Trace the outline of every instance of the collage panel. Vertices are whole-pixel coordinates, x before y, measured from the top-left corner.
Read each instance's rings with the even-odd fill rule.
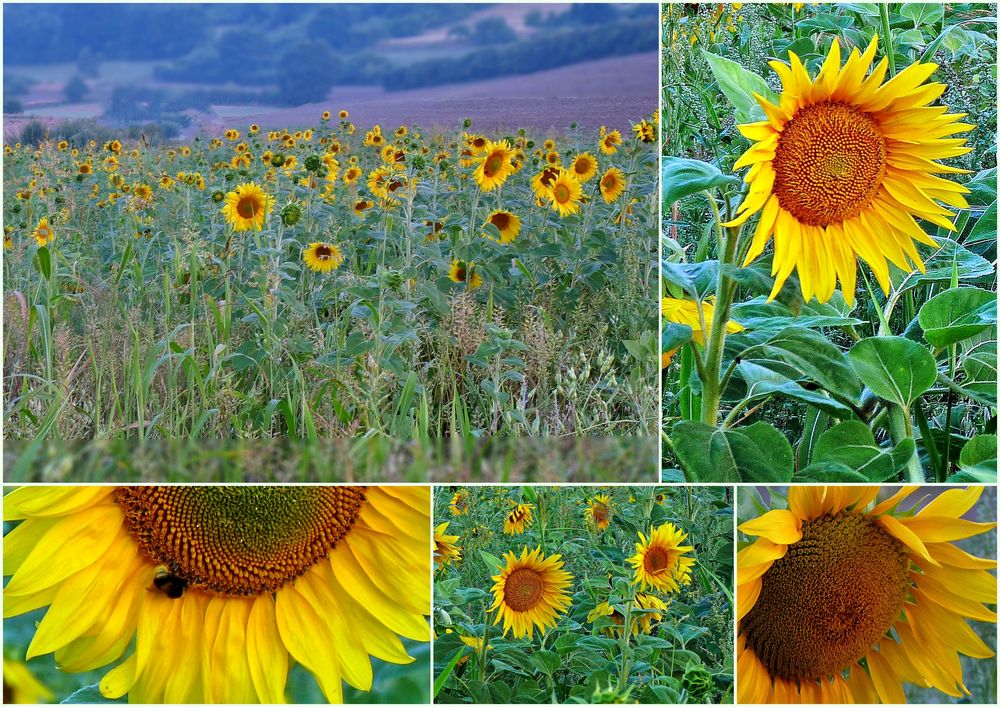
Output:
[[[997,486],[809,486],[741,486],[737,488],[737,682],[739,703],[997,704],[996,626]]]
[[[145,703],[429,703],[430,637],[430,488],[426,486],[272,486],[248,485],[40,486],[4,487],[4,702]]]
[[[997,388],[996,296],[996,4],[672,3],[663,5],[661,309],[663,480],[671,482],[826,483],[996,483]]]
[[[733,487],[575,486],[437,486],[434,490],[434,698],[436,703],[593,703],[716,704],[733,702]]]
[[[4,5],[6,96],[4,175],[5,439],[343,438],[385,436],[403,440],[449,437],[610,436],[657,437],[656,261],[658,224],[658,13],[656,4],[311,4],[146,4],[46,5]]]

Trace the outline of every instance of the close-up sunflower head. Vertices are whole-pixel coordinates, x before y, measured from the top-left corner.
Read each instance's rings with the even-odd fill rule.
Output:
[[[978,622],[997,622],[991,606],[997,603],[995,525],[996,489],[977,486],[967,488],[850,486],[792,486],[783,498],[777,488],[767,490],[767,501],[746,497],[740,507],[754,509],[741,518],[742,548],[737,555],[737,666],[738,700],[744,703],[871,703],[934,702],[948,699],[991,704],[996,703],[995,628],[982,629]],[[990,661],[974,683],[965,680],[974,662]],[[968,550],[987,551],[985,559]]]
[[[919,220],[954,233],[955,209],[966,209],[968,188],[943,176],[967,172],[939,161],[960,156],[972,150],[961,135],[975,126],[962,122],[965,114],[949,113],[946,106],[934,104],[947,88],[942,82],[929,82],[939,65],[917,60],[887,79],[891,58],[883,57],[873,66],[880,45],[876,34],[865,48],[853,47],[844,62],[839,40],[835,37],[817,75],[812,79],[796,52],[789,52],[789,62],[771,61],[770,65],[783,83],[778,104],[754,94],[767,119],[737,127],[752,144],[733,166],[737,170],[750,167],[744,178],[750,189],[729,226],[741,224],[755,214],[760,214],[744,264],[753,262],[773,239],[772,300],[793,271],[797,273],[804,300],[829,301],[839,281],[845,301],[853,304],[858,259],[866,262],[884,292],[890,291],[889,262],[904,272],[926,269],[915,244],[938,246]]]
[[[694,557],[685,556],[693,550],[693,546],[682,544],[687,538],[687,534],[672,523],[668,522],[653,529],[648,536],[639,531],[640,541],[635,544],[636,554],[627,559],[634,571],[633,583],[640,585],[642,591],[649,587],[662,592],[678,592],[681,585],[689,583],[692,569],[695,563]]]
[[[146,703],[277,703],[302,700],[304,693],[336,703],[379,689],[388,664],[412,664],[410,653],[429,640],[430,505],[428,488],[396,486],[37,486],[17,488],[3,498],[4,521],[14,525],[4,537],[5,621],[35,617],[24,656],[29,665],[54,661],[61,675],[100,670],[95,688],[104,699]],[[314,687],[301,685],[310,673]]]
[[[494,625],[503,622],[504,637],[511,631],[515,638],[532,637],[536,628],[543,633],[548,628],[556,625],[561,614],[565,613],[571,602],[568,591],[574,578],[564,570],[560,555],[545,556],[539,547],[531,551],[525,546],[518,557],[513,551],[504,555],[505,563],[499,575],[492,577],[495,583],[492,589],[494,600],[490,611],[495,612]]]

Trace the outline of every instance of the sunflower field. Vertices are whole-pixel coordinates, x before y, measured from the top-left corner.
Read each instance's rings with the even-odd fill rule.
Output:
[[[724,703],[733,701],[733,635],[732,612],[733,535],[732,488],[722,487],[659,488],[655,487],[438,487],[434,490],[434,696],[437,703]]]
[[[664,480],[762,482],[995,482],[997,461],[996,222],[996,6],[985,4],[666,4],[662,6],[663,77],[661,343]]]
[[[655,116],[636,121],[634,129],[568,127],[558,134],[536,135],[525,129],[489,136],[474,133],[468,120],[458,132],[426,132],[415,126],[358,128],[346,112],[322,114],[309,129],[266,130],[251,124],[182,144],[151,145],[148,140],[43,140],[37,144],[6,144],[4,159],[4,415],[7,438],[304,437],[382,434],[404,439],[454,435],[653,435],[656,417],[654,301],[658,217]]]
[[[996,486],[938,487],[812,486],[738,488],[737,635],[737,679],[740,704],[795,703],[917,704],[996,703],[996,531]]]

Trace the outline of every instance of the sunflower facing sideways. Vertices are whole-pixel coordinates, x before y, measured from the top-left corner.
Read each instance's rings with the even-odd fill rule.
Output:
[[[521,231],[521,222],[518,216],[506,210],[494,210],[488,217],[484,225],[491,224],[499,230],[499,242],[502,244],[508,244],[514,241]]]
[[[271,200],[258,185],[250,182],[238,185],[235,190],[226,194],[222,213],[228,223],[232,225],[234,231],[238,232],[248,230],[261,230],[272,205]]]
[[[4,521],[20,523],[4,537],[4,575],[12,575],[3,593],[6,618],[48,606],[27,650],[27,659],[53,652],[59,669],[78,673],[117,663],[99,682],[103,697],[145,703],[283,703],[289,670],[295,660],[312,673],[328,701],[343,701],[342,681],[360,690],[372,689],[371,656],[393,663],[412,663],[398,636],[424,642],[429,639],[429,489],[416,487],[308,486],[226,486],[38,487],[19,488],[4,497]]]
[[[623,172],[616,167],[609,167],[602,176],[599,183],[600,190],[603,200],[607,203],[613,203],[619,198],[624,191],[625,187],[625,178]]]
[[[611,498],[606,494],[596,494],[593,499],[588,502],[587,507],[584,511],[584,515],[587,521],[599,531],[604,531],[610,526],[611,506]]]
[[[517,504],[507,515],[504,521],[504,533],[510,535],[523,533],[533,520],[532,510],[534,505],[528,504]]]
[[[688,535],[669,522],[659,526],[652,531],[648,539],[643,533],[639,533],[640,542],[636,543],[636,554],[626,560],[634,569],[633,584],[638,584],[643,591],[649,587],[662,592],[676,592],[680,590],[680,584],[689,584],[691,571],[695,563],[694,558],[684,556],[693,550],[693,546],[682,544]]]
[[[884,292],[890,287],[888,261],[906,272],[925,268],[913,242],[936,246],[916,218],[954,232],[952,208],[967,208],[966,187],[935,175],[966,172],[935,161],[968,153],[964,138],[951,137],[972,128],[942,106],[931,105],[947,88],[941,83],[925,83],[938,65],[916,62],[885,82],[889,63],[885,57],[869,72],[878,44],[876,36],[863,53],[854,48],[843,67],[836,37],[816,79],[811,79],[799,58],[789,51],[790,65],[775,61],[769,62],[784,84],[779,106],[754,94],[768,119],[738,127],[753,144],[734,165],[734,169],[751,167],[744,179],[750,189],[729,226],[737,226],[758,212],[760,216],[744,266],[761,256],[769,240],[774,239],[772,300],[794,269],[798,274],[804,300],[829,301],[839,279],[845,300],[853,305],[858,257],[868,264]]]
[[[491,577],[495,583],[492,589],[494,600],[490,612],[496,612],[494,625],[503,621],[504,637],[512,630],[515,638],[531,638],[536,627],[541,631],[556,625],[559,615],[565,613],[571,602],[567,590],[570,586],[573,578],[563,567],[560,555],[544,556],[539,548],[529,552],[526,546],[518,557],[511,551],[504,555],[505,564],[499,575]]]
[[[983,487],[947,490],[903,513],[897,506],[920,487],[907,487],[879,503],[879,486],[830,487],[801,486],[788,489],[787,508],[776,508],[738,526],[742,533],[759,538],[737,554],[738,700],[745,703],[905,703],[903,682],[934,688],[957,699],[968,695],[958,654],[984,659],[995,655],[967,625],[966,618],[996,622],[996,614],[984,605],[997,603],[996,577],[988,572],[997,562],[969,555],[951,542],[990,531],[996,523],[977,523],[962,518],[978,501]]]
[[[434,552],[434,560],[436,564],[443,566],[461,561],[461,549],[457,544],[460,536],[446,534],[449,522],[445,522],[435,527],[434,536],[435,547]]]
[[[632,615],[632,636],[637,635],[641,631],[646,634],[651,634],[655,624],[663,621],[663,614],[669,609],[669,603],[652,594],[639,592],[635,597],[635,607],[639,609],[648,610],[650,613],[640,613]],[[600,617],[605,616],[609,617],[614,625],[604,628],[603,632],[609,637],[622,634],[624,630],[625,615],[617,608],[605,601],[598,604],[592,611],[588,613],[587,620],[592,623]]]

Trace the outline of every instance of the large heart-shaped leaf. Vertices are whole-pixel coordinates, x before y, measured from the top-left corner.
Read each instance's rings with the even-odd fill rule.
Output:
[[[918,321],[924,332],[924,338],[935,347],[942,348],[971,337],[996,324],[996,293],[972,287],[963,287],[943,291],[923,304],[918,314]]]
[[[934,358],[927,349],[915,342],[901,337],[874,337],[858,341],[850,351],[849,358],[861,381],[879,397],[902,406],[907,407],[934,384],[937,374]]]

